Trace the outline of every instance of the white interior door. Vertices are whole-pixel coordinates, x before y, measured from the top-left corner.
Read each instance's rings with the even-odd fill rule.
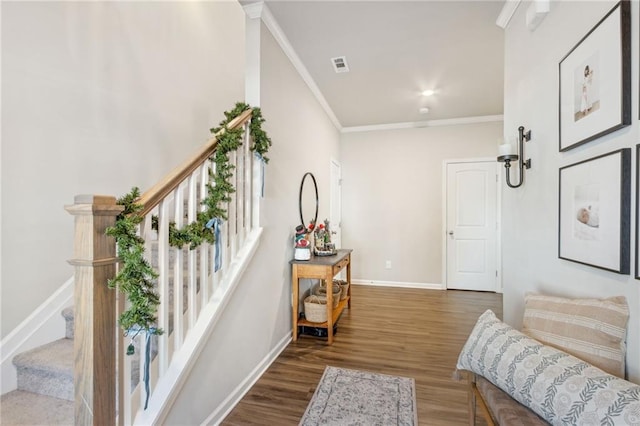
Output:
[[[495,160],[490,162],[447,163],[446,176],[446,288],[451,289],[493,291],[497,291],[497,173]]]
[[[341,165],[337,161],[332,159],[330,163],[330,227],[332,232],[336,233],[331,236],[332,242],[335,244],[336,248],[341,248],[341,182],[342,184],[341,175]]]

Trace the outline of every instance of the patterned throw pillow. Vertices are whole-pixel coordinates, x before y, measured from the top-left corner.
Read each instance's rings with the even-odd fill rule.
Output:
[[[592,364],[608,373],[624,378],[625,374],[626,335],[629,312],[626,298],[622,296],[605,299],[573,299],[533,294],[526,294],[525,299],[525,308],[522,332],[545,344],[553,346]]]
[[[492,311],[487,310],[478,320],[459,356],[457,368],[474,372],[481,375],[552,424],[557,425],[637,425],[640,421],[640,386],[609,374],[573,356],[552,347],[544,345],[501,322]]]

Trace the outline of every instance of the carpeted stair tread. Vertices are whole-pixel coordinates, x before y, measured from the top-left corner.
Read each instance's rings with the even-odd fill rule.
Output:
[[[0,424],[5,425],[73,425],[74,421],[74,402],[62,399],[46,396],[24,391],[16,390],[0,396]]]
[[[69,339],[59,339],[59,340],[49,343],[25,352],[19,354],[14,357],[13,361],[17,368],[25,367],[60,373],[71,373],[73,368],[73,340]]]
[[[12,360],[18,371],[18,389],[69,400],[73,400],[73,361],[74,357],[73,340],[69,339],[61,339],[17,355]]]

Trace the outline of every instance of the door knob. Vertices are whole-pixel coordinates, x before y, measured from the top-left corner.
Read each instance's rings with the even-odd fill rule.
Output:
[[[449,231],[448,234],[452,236],[454,235],[454,232],[453,231]]]

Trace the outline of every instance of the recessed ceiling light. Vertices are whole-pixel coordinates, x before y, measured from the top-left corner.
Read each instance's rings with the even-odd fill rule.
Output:
[[[429,112],[429,108],[425,107],[423,107],[419,109],[419,112],[422,114],[427,114]]]
[[[426,97],[431,96],[435,94],[435,91],[431,89],[427,89],[422,92],[422,95]]]

